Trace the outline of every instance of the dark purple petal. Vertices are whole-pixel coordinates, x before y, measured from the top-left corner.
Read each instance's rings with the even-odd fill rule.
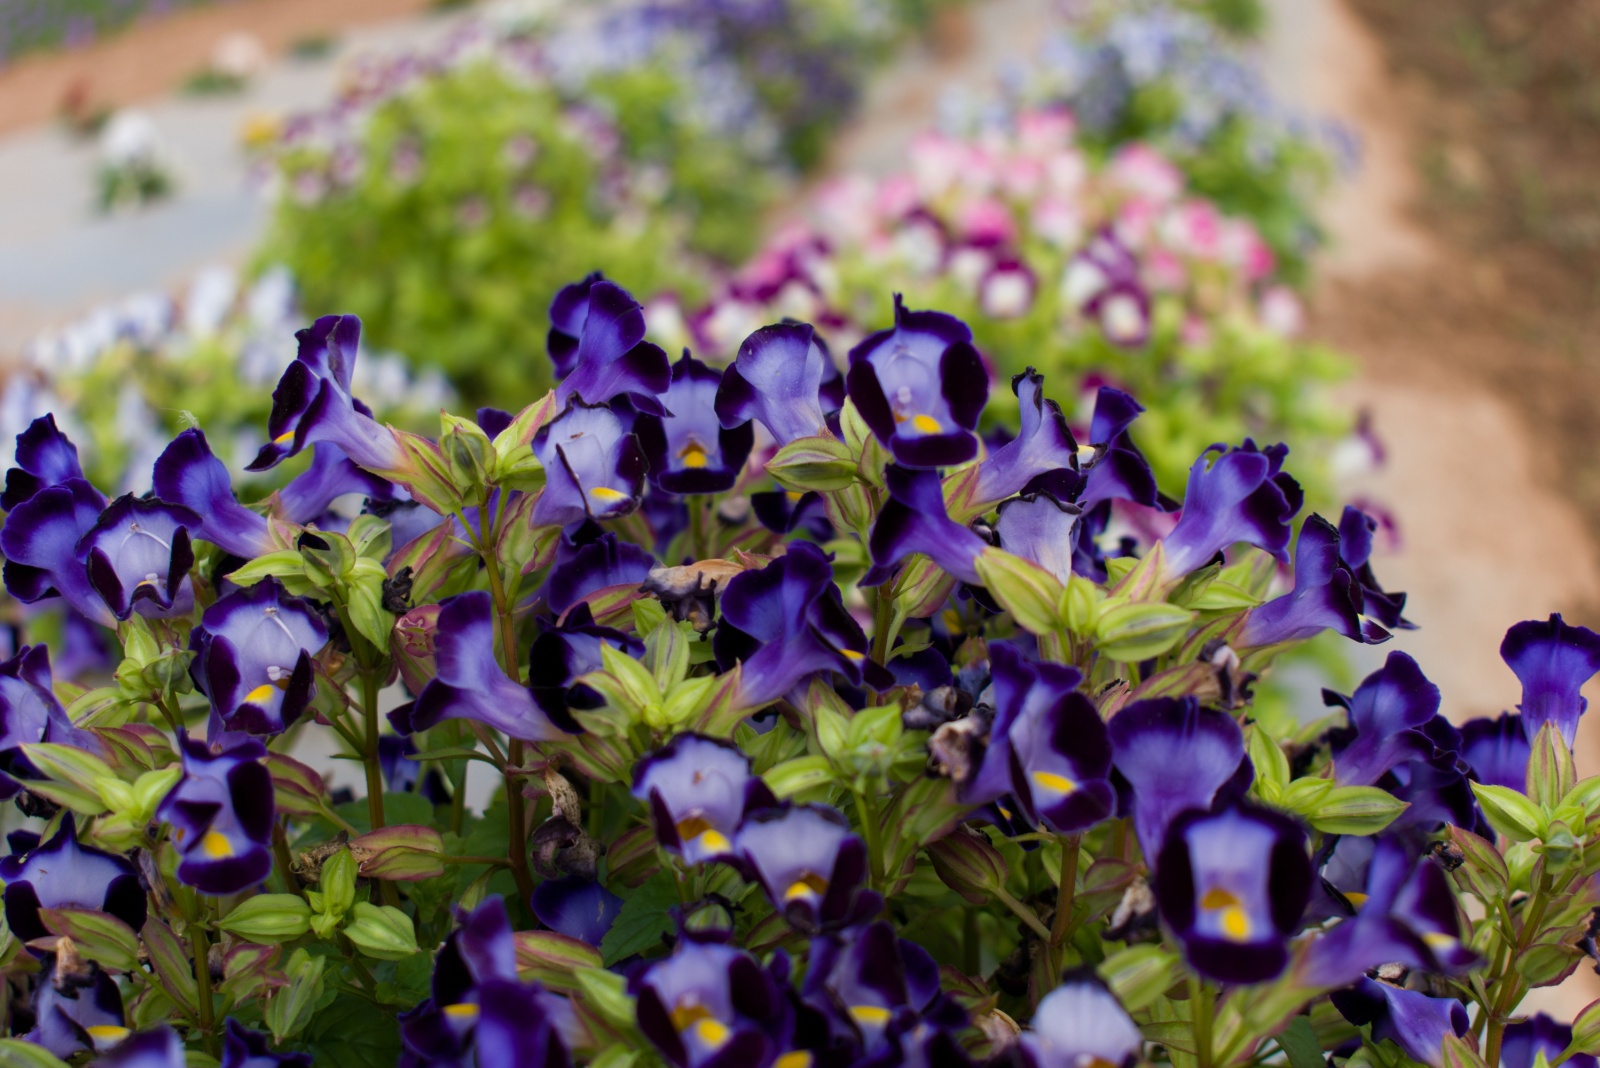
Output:
[[[1362,977],[1351,989],[1335,992],[1330,996],[1334,1005],[1346,1019],[1357,1026],[1370,1025],[1373,1042],[1392,1040],[1411,1058],[1437,1068],[1442,1068],[1442,1043],[1447,1035],[1465,1036],[1469,1025],[1466,1007],[1456,998],[1435,998],[1419,992],[1402,989]]]
[[[392,497],[393,487],[389,482],[357,466],[332,441],[322,441],[314,446],[311,462],[307,469],[277,492],[280,513],[291,522],[304,525],[319,521],[339,497],[353,494],[382,501]]]
[[[1502,658],[1517,676],[1522,685],[1521,709],[1525,729],[1532,740],[1546,722],[1555,723],[1569,747],[1573,745],[1579,719],[1588,705],[1580,692],[1582,686],[1600,670],[1600,635],[1586,628],[1566,624],[1559,614],[1554,614],[1546,621],[1527,621],[1514,625],[1508,630],[1500,650]]]
[[[830,359],[809,324],[783,323],[760,328],[743,341],[735,361],[724,373],[714,401],[715,412],[723,427],[732,428],[754,420],[764,425],[780,447],[799,438],[827,433],[820,390],[827,372],[833,369]]]
[[[735,840],[736,852],[766,892],[770,901],[800,930],[810,932],[846,925],[854,917],[856,902],[865,889],[865,845],[835,810],[806,804],[769,810],[747,817]]]
[[[1531,755],[1531,747],[1520,716],[1512,713],[1504,713],[1495,719],[1479,718],[1467,721],[1461,728],[1462,738],[1461,758],[1471,767],[1479,783],[1507,787],[1519,793],[1525,792],[1527,763]]]
[[[76,552],[80,539],[93,528],[105,505],[103,496],[85,481],[78,479],[40,491],[8,513],[0,533],[0,551],[5,555],[4,580],[9,593],[28,604],[57,593],[73,608],[90,619],[110,628],[115,625],[115,618],[89,580],[85,559]]]
[[[1021,1047],[1031,1058],[1033,1068],[1078,1068],[1085,1064],[1101,1064],[1125,1068],[1139,1060],[1143,1047],[1143,1035],[1117,999],[1092,970],[1084,969],[1064,975],[1062,984],[1042,999],[1035,1013],[1032,1029],[1021,1036]]]
[[[270,578],[225,596],[208,608],[189,639],[197,655],[191,667],[192,678],[211,701],[212,708],[229,730],[261,735],[277,734],[293,724],[309,705],[314,694],[311,658],[327,643],[328,631],[320,616],[303,601],[288,595],[278,581]]]
[[[80,464],[76,447],[58,428],[52,412],[36,419],[23,431],[17,435],[14,458],[16,466],[7,471],[5,489],[0,495],[0,511],[10,511],[42,489],[62,484],[71,480],[86,478]]]
[[[564,378],[571,373],[576,363],[579,341],[588,313],[590,292],[595,283],[604,280],[603,273],[595,271],[577,283],[569,284],[558,291],[549,308],[551,326],[547,336],[547,349],[558,379]]]
[[[1224,787],[1232,786],[1241,772],[1249,773],[1242,734],[1235,720],[1223,711],[1201,708],[1195,699],[1158,698],[1130,703],[1111,718],[1108,728],[1116,771],[1131,789],[1133,823],[1146,859],[1153,861],[1159,854],[1170,824],[1185,811],[1210,809]]]
[[[1330,629],[1354,641],[1376,644],[1388,639],[1389,633],[1379,628],[1364,630],[1362,621],[1363,595],[1352,574],[1340,565],[1340,534],[1319,515],[1311,515],[1304,524],[1296,550],[1293,591],[1251,610],[1239,645],[1255,647],[1308,639]]]
[[[267,1035],[246,1029],[231,1017],[226,1024],[221,1068],[310,1068],[312,1061],[310,1054],[298,1053],[275,1053],[270,1050]],[[180,1045],[180,1054],[178,1064],[183,1064]]]
[[[650,804],[660,844],[689,863],[699,863],[732,853],[732,840],[752,796],[760,797],[765,788],[752,795],[752,788],[762,784],[752,773],[749,758],[738,748],[724,741],[683,733],[636,765],[633,776],[633,796]]]
[[[1044,398],[1043,377],[1031,368],[1013,377],[1013,389],[1019,399],[1020,431],[1016,438],[989,454],[981,463],[973,498],[975,504],[987,504],[1000,501],[1019,493],[1037,476],[1058,469],[1076,470],[1079,462],[1078,445],[1056,402]]]
[[[1077,524],[1082,514],[1080,506],[1061,502],[1049,493],[1039,492],[1013,498],[1000,505],[995,530],[1000,548],[1038,565],[1065,584],[1072,576]]]
[[[213,454],[202,431],[192,428],[179,434],[162,453],[153,467],[153,487],[159,498],[188,508],[200,518],[194,534],[246,560],[268,553],[273,547],[265,517],[239,504],[234,495],[227,469]],[[329,450],[332,446],[322,446],[319,451]]]
[[[110,912],[137,931],[142,928],[146,917],[146,901],[134,868],[124,858],[78,843],[74,816],[68,813],[53,838],[22,855],[14,854],[0,861],[0,877],[5,883],[5,914],[8,927],[22,941],[45,937],[49,933],[38,915],[39,908],[75,908]]]
[[[662,398],[671,415],[661,417],[642,412],[633,425],[649,467],[649,478],[659,490],[676,494],[719,493],[732,487],[741,473],[754,442],[753,428],[749,420],[725,428],[715,407],[724,375],[686,354],[672,367],[671,384]]]
[[[188,508],[159,500],[126,495],[111,503],[79,541],[75,552],[86,559],[88,579],[118,619],[126,619],[137,607],[143,615],[157,618],[188,614],[193,606],[193,591],[186,585],[193,558],[188,532],[200,528],[200,517]]]
[[[589,288],[586,312],[571,370],[556,388],[556,402],[562,405],[575,398],[591,405],[601,405],[620,395],[627,395],[639,410],[662,416],[666,411],[655,398],[669,388],[670,372],[666,355],[660,348],[643,340],[646,330],[642,307],[624,290],[608,281],[596,280]]]
[[[1391,652],[1381,669],[1368,676],[1348,702],[1350,728],[1355,735],[1342,743],[1335,741],[1334,756],[1336,779],[1342,785],[1372,785],[1395,766],[1408,760],[1430,758],[1436,747],[1421,729],[1433,722],[1440,705],[1440,691],[1422,673],[1415,660],[1402,652]]]
[[[540,429],[532,441],[533,451],[545,469],[547,482],[534,508],[531,521],[535,526],[554,525],[565,526],[588,518],[601,519],[628,515],[638,506],[647,465],[636,436],[628,432],[619,418],[610,409],[573,402],[555,419]]]
[[[1546,1063],[1554,1063],[1572,1042],[1573,1030],[1571,1026],[1557,1021],[1543,1013],[1537,1013],[1530,1017],[1506,1027],[1503,1035],[1501,1051],[1501,1064],[1506,1068],[1533,1068],[1538,1054],[1543,1053]],[[1593,1054],[1577,1053],[1566,1059],[1566,1063],[1578,1068],[1597,1068],[1597,1059]]]
[[[598,947],[621,910],[623,900],[594,881],[577,876],[568,876],[560,879],[547,880],[535,889],[531,904],[534,914],[543,925],[559,933]]]
[[[974,585],[981,585],[982,581],[975,568],[975,560],[988,547],[980,536],[950,519],[946,510],[941,483],[935,472],[890,465],[885,471],[885,484],[890,496],[880,510],[869,540],[869,548],[874,565],[863,585],[878,584],[892,576],[900,563],[913,553],[922,553],[955,578]]]
[[[266,751],[259,741],[247,740],[215,750],[197,741],[181,738],[184,775],[163,802],[156,816],[172,825],[172,839],[182,858],[178,871],[179,880],[205,893],[219,896],[241,892],[267,878],[273,864],[270,843],[274,807],[272,777],[260,760]]]
[[[551,611],[560,616],[579,600],[597,591],[619,585],[639,585],[646,580],[656,561],[647,551],[630,542],[622,541],[612,532],[604,532],[585,544],[571,547],[564,538],[552,567],[547,589],[547,596]]]
[[[1210,446],[1192,467],[1182,513],[1176,526],[1164,540],[1170,574],[1183,575],[1204,565],[1216,554],[1238,542],[1248,543],[1284,559],[1290,535],[1289,521],[1299,506],[1301,498],[1298,485],[1279,471],[1287,449],[1280,445],[1261,450],[1248,441],[1233,451],[1221,445]],[[1208,467],[1207,460],[1212,452],[1220,453]]]

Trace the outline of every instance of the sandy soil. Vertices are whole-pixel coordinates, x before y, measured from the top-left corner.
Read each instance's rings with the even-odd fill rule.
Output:
[[[256,38],[270,55],[279,54],[307,36],[334,33],[353,26],[386,21],[428,10],[430,0],[235,0],[229,3],[183,11],[139,24],[84,49],[67,52],[43,52],[25,56],[0,71],[0,135],[53,119],[73,87],[84,86],[93,102],[114,108],[170,93],[209,62],[219,42],[231,34],[245,31]]]

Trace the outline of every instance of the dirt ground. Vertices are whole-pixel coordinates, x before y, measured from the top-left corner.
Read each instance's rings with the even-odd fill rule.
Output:
[[[234,33],[246,32],[257,39],[269,55],[281,54],[299,41],[316,35],[335,34],[349,27],[390,20],[428,10],[431,0],[234,0],[228,3],[186,10],[143,22],[80,50],[29,54],[0,70],[0,135],[51,120],[75,86],[85,87],[93,104],[118,108],[172,92],[208,64],[219,42]]]

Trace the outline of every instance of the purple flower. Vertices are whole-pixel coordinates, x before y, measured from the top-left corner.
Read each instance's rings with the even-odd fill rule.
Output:
[[[883,473],[889,498],[880,509],[868,541],[873,566],[859,584],[865,587],[886,582],[905,558],[915,553],[923,553],[952,577],[975,586],[983,583],[976,569],[976,559],[989,547],[981,536],[951,519],[946,510],[941,483],[936,472],[891,465]]]
[[[636,658],[644,656],[644,645],[639,639],[621,631],[595,624],[589,605],[581,602],[572,607],[558,625],[547,628],[535,638],[530,652],[529,689],[538,708],[562,729],[574,732],[582,730],[569,711],[600,708],[605,701],[595,690],[577,680],[584,675],[603,668],[601,646],[607,645]]]
[[[315,694],[313,658],[329,637],[325,624],[302,600],[288,596],[277,579],[269,578],[223,597],[207,609],[189,639],[195,655],[190,671],[198,689],[210,699],[212,709],[226,730],[262,736],[275,735],[293,725],[306,710]]]
[[[1283,559],[1290,537],[1289,521],[1299,508],[1303,498],[1298,483],[1280,469],[1288,448],[1282,445],[1259,449],[1248,438],[1240,448],[1230,450],[1221,444],[1210,446],[1192,466],[1181,517],[1164,541],[1168,574],[1179,577],[1203,566],[1224,549],[1240,541],[1255,546]],[[1206,462],[1213,451],[1219,454],[1213,463]]]
[[[672,368],[671,384],[662,398],[672,414],[664,417],[642,412],[635,421],[634,429],[649,466],[650,482],[662,491],[681,495],[715,493],[730,489],[738,479],[755,441],[753,428],[749,420],[727,428],[721,424],[715,407],[724,375],[693,358],[686,352]]]
[[[1092,702],[1076,688],[1082,677],[1076,669],[1062,665],[1028,662],[1009,641],[990,644],[993,715],[989,744],[979,769],[963,791],[963,799],[971,803],[988,803],[1009,794],[1020,808],[1024,823],[1031,828],[1045,827],[1059,834],[1079,833],[1113,814],[1117,798],[1110,781],[1112,752],[1106,728]]]
[[[777,980],[748,953],[726,945],[701,943],[682,937],[671,957],[651,963],[634,974],[629,985],[636,997],[639,1028],[669,1063],[680,1068],[768,1068],[786,1049],[794,1024],[785,995]]]
[[[1097,320],[1107,339],[1116,345],[1126,348],[1139,348],[1147,343],[1151,335],[1152,318],[1149,294],[1141,283],[1131,280],[1120,280],[1111,283],[1084,305],[1084,312]]]
[[[542,881],[532,895],[531,906],[535,915],[544,926],[561,934],[599,947],[620,912],[624,901],[595,880],[575,875]]]
[[[267,429],[271,438],[248,467],[252,471],[268,470],[313,442],[328,441],[337,445],[352,461],[369,470],[390,470],[402,466],[402,452],[392,433],[373,419],[370,410],[351,394],[351,380],[360,340],[361,322],[355,315],[319,317],[312,326],[296,333],[300,351],[275,388]]]
[[[1205,811],[1245,791],[1254,774],[1246,755],[1241,731],[1231,715],[1216,709],[1202,709],[1193,697],[1180,699],[1158,698],[1130,703],[1111,718],[1108,727],[1116,772],[1131,793],[1131,813],[1139,842],[1147,860],[1153,862],[1160,853],[1169,827],[1177,817],[1190,810]]]
[[[838,672],[854,686],[862,684],[864,673],[887,684],[878,666],[868,661],[866,634],[845,608],[827,556],[809,542],[791,541],[785,554],[757,570],[747,570],[730,579],[721,597],[722,618],[712,640],[718,665],[725,671],[740,662],[742,697],[747,707],[760,707],[782,698],[809,676],[824,671]]]
[[[657,346],[643,340],[646,330],[642,308],[625,289],[594,275],[559,292],[551,305],[552,328],[549,343],[558,372],[564,363],[569,366],[556,390],[556,403],[563,405],[575,399],[590,405],[602,405],[619,396],[625,396],[638,411],[660,416],[668,413],[656,397],[669,388],[670,376],[667,355]]]
[[[1012,498],[1001,504],[994,528],[999,548],[1035,563],[1064,583],[1072,577],[1076,529],[1083,512],[1078,505],[1062,502],[1048,492],[1041,491]]]
[[[1120,346],[1136,348],[1145,344],[1149,337],[1151,322],[1149,297],[1140,279],[1137,259],[1112,229],[1108,228],[1099,233],[1069,263],[1062,287],[1062,300],[1078,305],[1083,313],[1097,320],[1109,340]]]
[[[1358,1027],[1370,1025],[1373,1042],[1391,1040],[1412,1059],[1437,1068],[1443,1068],[1442,1045],[1447,1035],[1463,1036],[1467,1033],[1469,1022],[1465,1006],[1456,998],[1436,998],[1362,977],[1352,988],[1333,992],[1330,999],[1346,1020]]]
[[[1365,613],[1387,629],[1415,629],[1415,625],[1402,617],[1407,595],[1402,592],[1391,593],[1384,590],[1374,575],[1370,562],[1374,533],[1378,526],[1378,520],[1351,506],[1345,506],[1339,525],[1339,544],[1341,565],[1353,574],[1362,591]]]
[[[0,494],[0,511],[9,512],[41,490],[75,480],[86,480],[75,445],[58,428],[52,412],[36,419],[22,432],[16,436],[15,466],[6,471],[4,492]]]
[[[1506,1068],[1533,1068],[1538,1054],[1543,1053],[1546,1063],[1554,1063],[1572,1042],[1572,1026],[1556,1021],[1542,1012],[1507,1027],[1503,1035],[1501,1051],[1501,1064]],[[1578,1068],[1597,1068],[1597,1059],[1593,1054],[1577,1053],[1567,1059],[1566,1063]]]
[[[67,813],[52,839],[23,853],[15,853],[0,860],[0,878],[5,882],[4,899],[6,922],[13,934],[23,942],[49,935],[39,915],[40,908],[72,908],[108,912],[138,932],[146,920],[146,897],[135,868],[124,858],[78,843],[74,815]]]
[[[1531,746],[1519,714],[1503,713],[1494,720],[1486,717],[1469,720],[1461,726],[1462,747],[1460,756],[1472,769],[1478,782],[1507,787],[1519,793],[1525,792],[1527,763],[1531,755]]]
[[[628,432],[621,419],[606,407],[590,406],[574,399],[557,418],[539,429],[532,442],[533,452],[545,469],[547,480],[530,518],[534,526],[567,525],[588,518],[601,519],[628,515],[638,506],[647,465],[636,436]]]
[[[200,517],[187,508],[155,499],[140,499],[127,494],[111,503],[79,541],[76,552],[85,560],[89,581],[118,620],[125,620],[135,611],[156,619],[188,614],[193,608],[193,591],[188,572],[195,561],[189,532],[200,528]]]
[[[1600,635],[1586,628],[1566,624],[1559,614],[1553,614],[1548,621],[1527,621],[1516,624],[1509,629],[1501,646],[1500,654],[1522,684],[1522,700],[1519,706],[1528,738],[1533,739],[1545,722],[1554,723],[1569,747],[1573,746],[1579,719],[1587,706],[1587,700],[1580,695],[1581,687],[1600,670]]]
[[[436,678],[429,682],[418,696],[411,718],[414,730],[428,729],[444,719],[472,719],[501,731],[510,737],[532,742],[560,740],[582,729],[564,715],[559,722],[538,705],[529,690],[507,675],[495,656],[500,644],[492,600],[487,592],[471,591],[442,601],[435,638]],[[536,642],[533,663],[540,663]]]
[[[586,521],[564,532],[551,568],[546,593],[550,610],[558,616],[592,593],[617,586],[637,586],[646,580],[656,561],[647,551],[630,542],[620,540],[613,532],[604,532],[593,522]]]
[[[715,400],[715,411],[724,429],[739,426],[753,420],[762,424],[780,447],[800,438],[828,433],[821,390],[828,371],[834,369],[827,348],[810,324],[782,323],[759,328],[742,342],[734,363],[725,370]]]
[[[693,865],[733,854],[732,839],[746,812],[772,806],[776,802],[762,780],[752,774],[750,761],[743,751],[728,743],[692,734],[677,735],[658,751],[644,758],[634,770],[633,796],[649,804],[658,840],[662,847]]]
[[[973,344],[970,328],[952,316],[933,311],[908,312],[896,294],[894,327],[869,336],[850,351],[847,390],[865,422],[901,465],[932,469],[962,463],[976,456],[977,440],[973,432],[988,397],[988,374]]]
[[[313,447],[311,464],[278,492],[276,512],[293,523],[302,525],[323,521],[333,503],[340,497],[357,494],[370,500],[386,502],[394,498],[399,490],[390,482],[359,467],[333,442],[323,440]]]
[[[1085,485],[1076,500],[1087,510],[1107,501],[1121,499],[1147,506],[1171,508],[1171,504],[1164,502],[1148,462],[1132,440],[1127,430],[1144,410],[1130,394],[1107,386],[1100,386],[1091,418],[1090,437],[1099,457],[1087,470]]]
[[[38,978],[33,1001],[34,1027],[20,1038],[64,1059],[82,1050],[91,1050],[120,1041],[127,1036],[121,994],[115,981],[92,962],[87,962],[83,970],[75,974],[60,973],[55,955],[49,955]]]
[[[1021,1036],[1020,1046],[1030,1068],[1079,1068],[1083,1065],[1108,1065],[1112,1068],[1128,1068],[1141,1057],[1143,1036],[1122,1005],[1090,968],[1065,974],[1062,984],[1043,998],[1035,1012],[1032,1029]]]
[[[836,810],[816,805],[792,805],[748,815],[735,838],[735,850],[754,881],[758,881],[777,910],[797,929],[805,933],[832,930],[865,920],[882,908],[881,897],[865,888],[868,861],[865,845]]]
[[[48,647],[40,644],[22,647],[14,656],[0,664],[0,799],[13,797],[22,786],[16,779],[36,778],[36,770],[23,755],[21,747],[26,744],[44,742],[66,744],[97,753],[101,750],[100,743],[92,734],[74,726],[54,693]]]
[[[76,551],[81,539],[93,529],[105,507],[105,498],[84,479],[71,479],[59,485],[42,489],[10,511],[0,531],[0,550],[5,556],[3,572],[6,589],[19,600],[29,604],[58,594],[76,611],[102,626],[115,627],[116,619],[89,579],[84,560]]]
[[[156,815],[172,826],[172,840],[182,857],[177,874],[180,881],[206,894],[222,896],[241,892],[263,881],[273,868],[270,843],[274,817],[274,793],[270,774],[260,760],[267,752],[260,742],[250,738],[217,750],[183,736],[180,740],[184,775],[163,802]]]
[[[234,495],[226,467],[214,456],[202,431],[196,427],[181,432],[158,457],[153,469],[153,486],[158,497],[190,509],[198,518],[197,536],[247,560],[271,551],[274,547],[267,518],[239,504]]]
[[[1423,674],[1414,659],[1399,651],[1390,653],[1382,668],[1366,677],[1350,699],[1325,690],[1324,699],[1348,709],[1349,728],[1334,739],[1333,755],[1336,781],[1341,785],[1373,785],[1396,765],[1415,759],[1431,757],[1437,748],[1436,740],[1423,731],[1435,722],[1440,704],[1440,691]]]
[[[100,1068],[185,1068],[186,1061],[184,1044],[178,1034],[168,1026],[163,1025],[150,1030],[131,1035],[118,1041],[112,1050],[93,1062]],[[254,1063],[236,1056],[230,1059],[225,1053],[222,1065],[226,1068],[270,1068],[274,1065],[284,1063],[300,1066],[309,1066],[309,1056],[296,1054],[294,1059],[269,1057],[262,1063]],[[230,1036],[238,1024],[230,1018],[228,1024]]]
[[[310,1068],[312,1060],[310,1054],[298,1053],[275,1054],[269,1049],[267,1035],[249,1030],[230,1017],[226,1023],[221,1068]],[[183,1061],[180,1054],[179,1065]]]
[[[834,537],[834,527],[828,515],[826,500],[816,491],[801,493],[779,490],[751,494],[749,498],[754,515],[764,528],[775,533],[786,534],[801,531],[817,542],[825,543]]]
[[[1363,619],[1363,593],[1350,571],[1341,566],[1339,532],[1319,515],[1312,515],[1305,521],[1296,547],[1293,590],[1250,611],[1239,644],[1244,647],[1259,647],[1307,639],[1329,629],[1358,642],[1377,645],[1389,639],[1390,634],[1374,622]]]
[[[1053,471],[1064,470],[1076,473],[1080,462],[1079,447],[1058,405],[1044,396],[1043,376],[1030,367],[1012,378],[1012,387],[1019,401],[1020,431],[1017,437],[989,454],[978,467],[977,482],[972,494],[974,506],[986,506],[1022,492],[1034,478]]]
[[[1188,812],[1171,823],[1157,866],[1154,889],[1160,913],[1182,944],[1186,960],[1197,972],[1225,983],[1263,982],[1278,975],[1288,963],[1288,940],[1298,928],[1310,894],[1312,874],[1304,832],[1294,820],[1271,810],[1236,802],[1212,812]]]

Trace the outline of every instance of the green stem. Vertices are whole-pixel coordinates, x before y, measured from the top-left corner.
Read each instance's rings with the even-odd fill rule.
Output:
[[[881,665],[885,663],[889,652],[888,645],[893,619],[894,598],[887,592],[886,586],[878,586],[875,593],[874,620],[871,654],[873,661]]]
[[[1197,976],[1190,976],[1188,982],[1190,998],[1190,1017],[1192,1032],[1195,1040],[1198,1068],[1211,1068],[1213,1061],[1212,1038],[1212,1023],[1213,1011],[1210,988]]]
[[[1521,957],[1538,933],[1548,904],[1548,879],[1541,879],[1540,885],[1534,895],[1524,920],[1521,934],[1517,937],[1506,964],[1506,971],[1498,975],[1494,1007],[1490,1013],[1486,1033],[1484,1053],[1486,1064],[1499,1065],[1505,1027],[1510,1015],[1525,994],[1520,978],[1515,976],[1515,962]]]
[[[383,796],[384,784],[379,753],[378,688],[372,672],[363,670],[360,675],[361,700],[363,719],[363,736],[362,757],[365,768],[369,819],[373,831],[386,826]]]
[[[207,1052],[213,1057],[220,1057],[221,1047],[215,1022],[209,958],[210,945],[207,930],[201,922],[190,923],[189,937],[195,960],[195,970],[198,989],[197,1004],[202,1040]]]
[[[274,856],[287,892],[297,894],[302,894],[302,887],[298,878],[294,873],[288,848],[284,820],[281,818],[275,822],[273,833],[273,846]]]
[[[521,784],[512,773],[512,768],[520,768],[524,758],[524,744],[521,740],[511,739],[508,746],[508,762],[506,766],[505,784],[508,814],[508,861],[521,899],[525,905],[531,899],[534,887],[527,846],[526,809]]]
[[[1063,962],[1058,955],[1062,953],[1072,927],[1071,916],[1074,907],[1081,840],[1081,834],[1061,836],[1060,841],[1062,851],[1057,903],[1051,931],[1050,946],[1052,956],[1058,968]]]
[[[883,862],[882,847],[876,804],[861,792],[857,791],[854,796],[857,813],[866,843],[869,856],[869,881],[872,888],[881,890],[885,871]]]
[[[689,553],[692,559],[699,561],[707,558],[710,552],[705,533],[705,507],[702,498],[697,497],[688,502],[689,528]]]
[[[1050,937],[1050,932],[1031,908],[1019,901],[1003,888],[997,888],[994,895],[1042,940],[1048,945]]]

